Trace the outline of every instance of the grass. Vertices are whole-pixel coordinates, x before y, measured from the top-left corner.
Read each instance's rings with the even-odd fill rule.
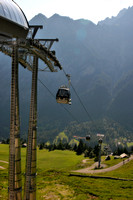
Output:
[[[128,147],[132,147],[133,146],[133,142],[128,143],[130,142],[128,142],[127,145]]]
[[[46,150],[38,150],[37,159],[38,157],[38,170],[56,169],[57,170],[64,170],[68,171],[72,169],[75,169],[75,166],[83,160],[84,157],[82,156],[75,156],[75,152],[69,151],[61,151],[57,150],[49,152]]]
[[[133,161],[132,159],[129,163],[125,164],[121,167],[113,171],[108,172],[104,173],[104,176],[116,177],[120,178],[133,179]]]
[[[1,144],[0,145],[0,160],[3,160],[8,162],[9,160],[9,155],[8,148],[9,150],[9,145]]]
[[[123,159],[120,158],[119,159],[114,159],[114,156],[110,156],[111,159],[110,160],[105,161],[105,156],[102,157],[102,163],[107,165],[107,167],[110,167],[113,166],[123,161]],[[125,159],[124,160],[125,160]]]
[[[83,156],[77,156],[74,152],[70,151],[55,151],[49,152],[46,150],[38,150],[37,155],[38,160],[37,163],[38,168],[37,171],[37,200],[45,200],[43,199],[52,200],[87,200],[91,199],[106,200],[133,200],[133,181],[124,181],[103,179],[99,179],[84,177],[77,177],[69,176],[69,171],[76,169],[84,158]],[[106,173],[100,175],[117,177],[124,178],[133,178],[133,161],[129,162],[131,163],[126,164],[114,171]],[[0,170],[0,200],[7,200],[8,192],[7,193],[8,183],[8,167],[4,170]],[[0,145],[0,160],[8,161],[8,145]],[[25,155],[26,149],[22,149],[22,172],[24,172],[25,166]],[[113,160],[110,160],[109,166],[113,164]]]

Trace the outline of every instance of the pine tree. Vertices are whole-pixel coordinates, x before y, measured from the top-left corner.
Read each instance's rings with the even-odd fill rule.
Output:
[[[84,144],[82,140],[81,139],[77,148],[77,152],[76,150],[77,154],[77,155],[81,155],[84,151],[85,149],[84,148]]]

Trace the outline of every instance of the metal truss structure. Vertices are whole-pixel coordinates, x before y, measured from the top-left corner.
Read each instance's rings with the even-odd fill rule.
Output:
[[[36,130],[37,122],[37,85],[38,63],[39,59],[43,61],[45,66],[43,71],[48,70],[52,72],[56,72],[57,68],[62,69],[61,65],[57,59],[55,55],[55,51],[50,50],[53,43],[59,39],[34,39],[38,28],[42,28],[42,26],[31,26],[30,29],[31,33],[31,37],[26,39],[16,39],[0,40],[0,51],[12,58],[12,67],[11,90],[11,95],[10,118],[10,135],[9,158],[9,200],[36,200],[36,148],[37,128]],[[22,198],[22,189],[21,166],[21,157],[20,134],[19,105],[19,101],[18,66],[19,62],[24,68],[26,68],[32,72],[32,84],[31,93],[30,112],[29,121],[28,138],[26,160],[26,167],[24,189],[24,198]]]

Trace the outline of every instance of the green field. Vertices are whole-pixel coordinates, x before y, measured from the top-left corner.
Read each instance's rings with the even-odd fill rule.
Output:
[[[132,147],[133,146],[133,142],[128,143],[130,142],[128,142],[127,145],[128,147]]]
[[[79,177],[69,176],[71,170],[78,169],[76,168],[83,167],[80,162],[85,158],[82,156],[77,156],[74,152],[70,151],[55,151],[49,152],[46,150],[38,150],[37,155],[38,160],[37,161],[37,167],[38,165],[37,174],[37,200],[41,200],[45,199],[50,200],[87,200],[91,199],[106,200],[124,200],[128,199],[133,200],[133,181],[125,181],[104,179],[100,178],[98,179],[86,177]],[[102,174],[99,174],[99,176],[106,176],[124,178],[128,178],[133,179],[133,161],[128,162],[130,163],[124,165],[120,168],[114,171]],[[8,164],[0,162],[0,166],[7,168],[4,170],[0,169],[0,200],[7,200],[8,192]],[[8,145],[4,145],[0,144],[0,160],[8,161]],[[25,162],[25,153],[26,149],[22,149],[21,156],[22,154],[22,174],[24,174]],[[114,162],[113,160],[108,163],[110,167]],[[22,177],[24,181],[24,176],[22,176]]]

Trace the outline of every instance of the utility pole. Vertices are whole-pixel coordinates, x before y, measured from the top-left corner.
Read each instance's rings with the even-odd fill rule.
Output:
[[[21,159],[20,140],[20,132],[19,134],[20,128],[19,109],[19,98],[18,79],[18,51],[17,40],[15,40],[13,45],[12,52],[12,69],[11,88],[11,94],[10,113],[10,136],[9,155],[9,200],[21,200],[22,198],[22,192],[21,173]]]
[[[36,128],[37,124],[37,84],[38,66],[38,59],[35,55],[33,58],[32,78],[32,85],[31,94],[30,113],[29,121],[28,140],[27,148],[26,163],[26,174],[25,181],[24,196],[24,200],[36,200],[36,146],[37,140],[36,142],[37,134]]]

